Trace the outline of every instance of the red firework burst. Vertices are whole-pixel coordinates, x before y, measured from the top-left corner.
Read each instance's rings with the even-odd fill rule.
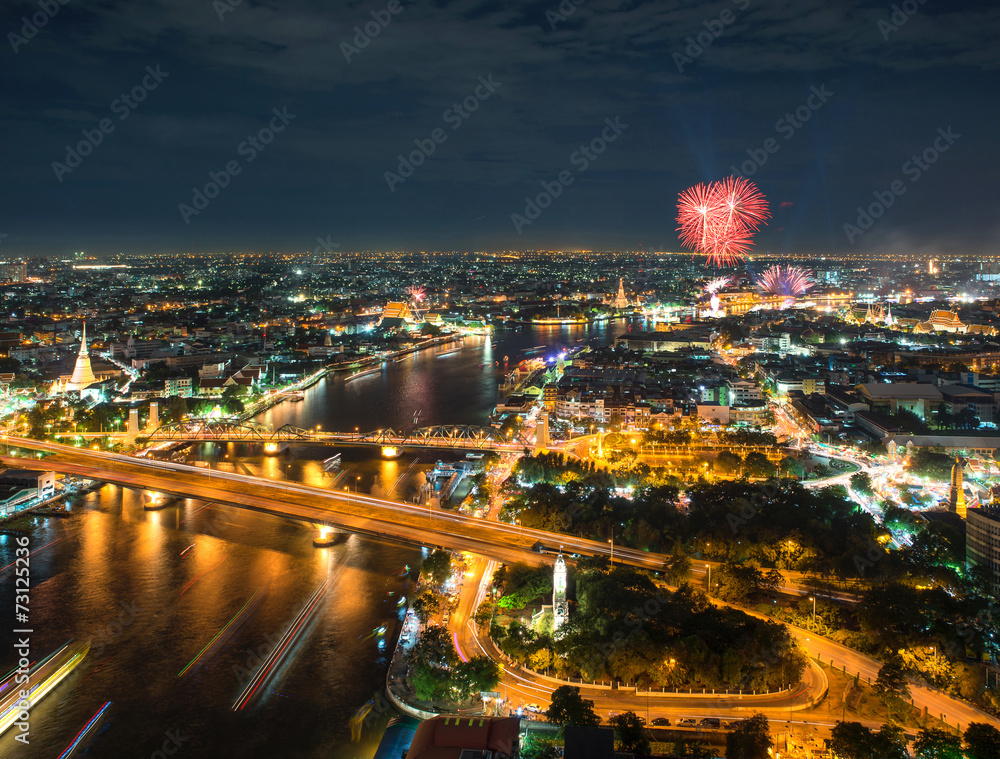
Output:
[[[420,303],[426,298],[426,289],[422,286],[410,286],[406,291],[415,303]]]
[[[741,177],[729,177],[723,180],[705,185],[699,184],[681,193],[678,200],[678,229],[680,240],[685,247],[706,255],[709,262],[718,267],[731,266],[746,256],[752,246],[752,236],[770,216],[766,199],[753,183]]]

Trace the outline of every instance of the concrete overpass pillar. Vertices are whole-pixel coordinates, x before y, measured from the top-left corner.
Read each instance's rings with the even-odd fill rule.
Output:
[[[126,432],[126,441],[132,444],[140,434],[139,421],[139,413],[138,408],[130,408],[129,413],[129,417]]]
[[[334,532],[330,525],[319,525],[317,537],[313,539],[313,545],[318,548],[323,547],[328,547],[334,544],[338,538],[338,534]]]
[[[154,431],[160,426],[158,414],[158,401],[151,401],[149,409],[149,417],[147,427],[147,431],[152,432]]]

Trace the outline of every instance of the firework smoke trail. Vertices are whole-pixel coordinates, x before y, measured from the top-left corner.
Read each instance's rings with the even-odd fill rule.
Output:
[[[767,268],[755,284],[763,291],[774,295],[795,298],[807,293],[813,285],[812,274],[806,270],[795,266],[784,266],[777,265]]]

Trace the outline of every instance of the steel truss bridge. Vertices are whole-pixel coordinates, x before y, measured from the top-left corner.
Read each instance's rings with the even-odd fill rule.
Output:
[[[467,425],[449,425],[407,428],[396,430],[389,428],[366,432],[339,433],[284,425],[275,430],[256,422],[220,419],[191,421],[165,424],[150,433],[140,434],[139,439],[148,444],[168,442],[245,442],[265,444],[300,443],[393,447],[521,451],[534,445],[521,435],[514,436],[506,435],[496,428]]]

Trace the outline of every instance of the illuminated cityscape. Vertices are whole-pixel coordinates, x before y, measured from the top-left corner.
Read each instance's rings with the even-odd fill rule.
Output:
[[[719,4],[377,2],[371,5],[162,1],[92,5],[16,0],[7,20],[8,153],[0,236],[0,757],[332,757],[340,759],[612,759],[616,756],[710,759],[1000,759],[1000,249],[990,200],[996,197],[995,7],[799,3],[784,9],[731,0]]]

